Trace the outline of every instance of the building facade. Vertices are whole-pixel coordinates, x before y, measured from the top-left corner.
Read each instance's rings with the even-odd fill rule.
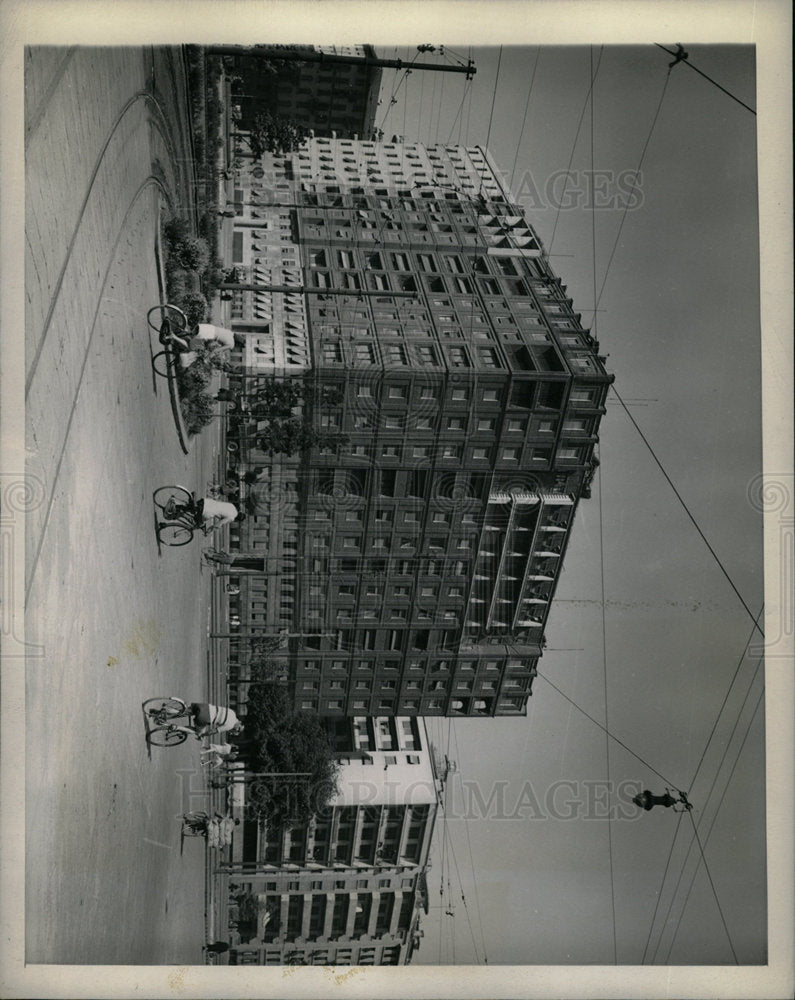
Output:
[[[364,60],[375,57],[375,50],[369,45],[349,46],[262,46],[260,50],[272,60],[271,71],[263,71],[261,60],[244,54],[235,57],[232,73],[240,78],[235,101],[240,107],[242,128],[248,128],[258,113],[266,109],[286,117],[319,135],[346,138],[370,138],[374,130],[382,72],[380,67],[369,64]],[[286,49],[298,53],[321,53],[325,56],[357,57],[362,62],[348,63],[333,62],[333,58],[322,61],[277,61]]]
[[[243,204],[264,204],[256,191],[267,188],[271,205],[256,210],[288,240],[301,271],[301,344],[291,371],[303,390],[301,417],[323,432],[343,435],[340,448],[314,447],[276,461],[258,448],[256,428],[250,424],[243,447],[248,467],[288,477],[289,491],[264,483],[262,512],[240,527],[240,549],[258,551],[279,517],[288,519],[271,572],[241,580],[240,621],[264,625],[279,610],[281,628],[287,632],[282,666],[297,708],[327,716],[412,715],[486,716],[524,713],[544,643],[543,633],[578,503],[589,492],[598,429],[612,377],[530,226],[486,150],[316,138],[291,155],[265,158],[239,179]],[[251,323],[261,300],[277,293],[242,291],[233,327],[253,336],[239,357],[251,372],[287,371],[263,353]],[[245,211],[236,221],[240,270],[254,281],[264,258]],[[267,337],[295,337],[295,329],[271,321]]]
[[[340,764],[339,790],[327,809],[303,825],[276,824],[247,817],[221,865],[221,895],[228,894],[226,920],[229,928],[230,964],[392,965],[408,963],[421,938],[420,919],[428,906],[426,878],[434,826],[444,775],[438,768],[421,718],[360,718],[329,720],[330,729]],[[258,905],[258,923],[244,928],[237,920],[237,894],[255,894]]]

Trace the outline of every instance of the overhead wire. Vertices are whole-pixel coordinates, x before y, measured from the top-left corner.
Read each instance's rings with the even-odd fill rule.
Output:
[[[641,763],[664,781],[667,785],[677,789],[680,787],[677,783],[672,781],[654,767],[646,760],[634,751],[618,737],[611,733],[596,719],[581,707],[546,676],[538,671],[537,676],[548,684],[562,696],[569,703],[597,726],[601,730],[606,733],[609,737],[621,746]]]
[[[609,717],[606,607],[603,487],[603,469],[600,465],[598,476],[599,541],[601,608],[603,688],[605,743],[605,761],[607,789],[611,788]],[[592,267],[594,300],[596,295],[597,253],[595,203],[593,187],[595,174],[594,170],[595,160],[595,117],[594,110],[595,78],[593,62],[593,46],[589,46],[589,75],[592,82],[589,92],[590,100],[590,151],[592,258]],[[613,963],[618,966],[618,959],[615,876],[613,849],[613,831],[611,810],[608,810],[607,824],[613,948]]]
[[[677,488],[629,409],[624,402],[613,384],[610,389],[616,397],[638,433],[658,467],[679,501],[682,507],[737,597],[754,625],[755,630],[764,638],[764,633],[753,613],[738,589],[720,558],[715,551]]]
[[[466,898],[463,889],[463,883],[461,877],[456,853],[451,834],[448,828],[447,834],[449,842],[449,847],[458,880],[461,898],[467,923],[469,928],[475,960],[478,965],[481,961],[474,930]],[[486,960],[484,955],[484,964],[488,964]]]
[[[467,119],[465,141],[465,146],[469,146],[470,125],[474,87],[470,87],[470,94],[467,112]],[[470,47],[470,53],[472,51]],[[469,81],[473,83],[475,81]]]
[[[428,122],[428,128],[426,144],[431,145],[431,135],[433,127],[433,121],[436,105],[437,83],[438,83],[437,74],[434,74],[433,85],[431,96],[431,109]]]
[[[709,805],[720,774],[731,746],[732,741],[755,680],[761,665],[761,660],[758,660],[756,668],[747,689],[741,705],[738,711],[736,720],[727,741],[723,754],[715,772],[715,776],[704,799],[701,809],[704,813]],[[709,745],[713,737],[729,696],[754,635],[755,631],[753,628],[744,646],[726,695],[720,709],[692,780],[690,787],[694,786],[696,778],[699,772]],[[662,943],[663,935],[675,903],[681,882],[688,864],[694,840],[692,837],[672,893],[655,950],[651,957],[651,964],[654,964],[657,953]],[[681,921],[687,902],[687,898],[680,914]],[[695,872],[690,885],[691,891],[695,876]],[[723,794],[725,797],[728,782]],[[732,774],[736,766],[736,762],[732,770]],[[742,745],[738,754],[738,756],[742,749]],[[719,803],[717,809],[721,808]],[[730,782],[731,774],[728,780]],[[688,899],[690,893],[688,890]]]
[[[647,955],[651,940],[659,907],[662,899],[663,888],[666,880],[674,849],[684,812],[680,812],[663,873],[660,887],[656,895],[656,902],[646,942],[641,960],[641,964],[645,964],[646,955]]]
[[[736,667],[725,696],[716,716],[713,726],[701,755],[689,787],[693,787],[705,757],[718,725],[719,721],[727,702],[753,637],[758,626],[758,622],[764,612],[764,604],[761,605],[760,611],[756,618],[752,629]]]
[[[600,467],[598,479],[600,564],[601,590],[602,644],[604,703],[604,720],[607,789],[611,788],[610,750],[608,696],[608,666],[606,632],[606,598],[604,544],[604,527],[602,487],[602,467]],[[608,848],[610,872],[613,949],[614,964],[618,966],[616,904],[613,847],[612,811],[608,810]]]
[[[592,271],[593,283],[594,315],[592,323],[595,338],[597,335],[597,319],[598,315],[596,302],[597,268],[596,237],[595,185],[594,129],[594,97],[595,87],[592,83],[590,90],[590,181],[591,224],[592,246]],[[593,70],[593,47],[589,46],[591,59],[590,70],[591,79],[595,81]]]
[[[639,160],[632,179],[630,188],[625,199],[624,208],[610,255],[605,273],[599,293],[595,300],[594,309],[594,317],[596,315],[619,242],[623,228],[637,185],[637,181],[657,122],[659,117],[670,79],[671,71],[669,67],[651,124],[645,140]]]
[[[583,121],[593,87],[600,68],[604,47],[602,45],[594,72],[590,77],[589,86],[582,107],[564,178],[564,187],[558,202],[552,233],[546,255],[550,256],[554,243],[561,211],[576,149]]]
[[[757,712],[761,704],[765,689],[763,685],[761,690],[733,765],[705,838],[704,843],[707,844],[718,815],[721,808],[746,742],[749,735]],[[670,945],[666,955],[665,964],[668,964],[675,942],[695,881],[697,870],[693,874],[680,915],[673,933]]]
[[[523,114],[522,124],[520,130],[509,183],[509,187],[513,194],[513,183],[522,141],[527,120],[530,103],[532,95],[541,49],[539,45],[536,49],[536,53]]]
[[[486,149],[488,149],[490,140],[493,118],[500,73],[501,63],[503,51],[503,47],[501,44],[499,48],[498,60],[493,90],[492,101],[489,118],[486,142]]]
[[[756,116],[756,111],[725,88],[720,84],[694,65],[685,54],[685,57],[678,60],[711,83],[726,95]],[[670,55],[676,56],[678,52],[669,50],[659,43],[653,43],[658,47]],[[669,71],[674,67],[669,66]]]
[[[739,966],[739,962],[720,902],[712,875],[709,868],[701,839],[699,835],[697,826],[691,810],[687,810],[692,825],[694,833],[700,852],[702,862],[710,884],[734,960],[735,964]]]
[[[724,752],[716,770],[715,775],[704,801],[702,812],[706,812],[730,749],[741,718],[762,663],[760,658],[752,676],[725,747]],[[753,716],[747,728],[725,786],[720,800],[713,816],[708,833],[707,840],[716,820],[735,770],[753,720]],[[666,926],[672,910],[693,848],[694,838],[691,838],[669,905],[663,927]],[[695,879],[697,868],[692,877],[683,907],[677,925],[681,922]],[[662,943],[662,934],[652,959],[652,963]],[[673,939],[669,949],[669,956],[673,946]]]
[[[412,72],[412,68],[419,54],[419,52],[412,60],[408,67],[404,71],[400,77],[396,86],[390,96],[390,101],[379,128],[383,129],[387,118],[390,114],[393,106],[397,103],[397,95],[401,87],[408,77]]]
[[[478,883],[475,872],[475,867],[470,834],[469,823],[469,819],[464,811],[464,823],[466,835],[475,900],[478,921],[484,958],[484,962],[488,964],[487,950],[486,946],[484,928],[479,898]],[[457,737],[457,730],[453,726],[453,731],[456,750],[456,756],[460,761],[460,754]],[[459,777],[463,784],[459,770]]]
[[[437,123],[434,135],[434,144],[438,143],[438,138],[441,122],[441,117],[443,105],[445,80],[443,73],[440,83],[439,106],[437,118]]]
[[[467,80],[464,85],[464,91],[460,104],[449,133],[446,144],[449,145],[452,139],[453,132],[455,131],[456,123],[459,123],[459,135],[461,127],[459,120],[460,120],[463,108],[470,89],[471,81]]]

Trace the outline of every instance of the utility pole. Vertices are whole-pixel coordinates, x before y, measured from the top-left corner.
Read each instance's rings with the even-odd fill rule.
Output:
[[[465,66],[459,65],[428,63],[420,63],[413,60],[408,63],[400,59],[383,59],[367,55],[361,56],[347,56],[309,50],[305,51],[288,50],[268,51],[258,47],[234,46],[209,46],[204,49],[207,56],[222,56],[259,58],[269,62],[282,61],[317,62],[331,64],[363,65],[369,67],[434,71],[465,74],[468,81],[476,74],[476,67],[470,58]],[[418,47],[424,51],[426,47]]]

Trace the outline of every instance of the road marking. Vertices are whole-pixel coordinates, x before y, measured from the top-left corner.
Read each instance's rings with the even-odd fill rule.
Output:
[[[166,848],[167,849],[172,849],[172,845],[164,844],[150,839],[146,837],[143,837],[143,840],[154,845]]]

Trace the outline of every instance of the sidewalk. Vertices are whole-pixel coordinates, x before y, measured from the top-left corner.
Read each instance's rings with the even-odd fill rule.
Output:
[[[229,655],[229,641],[214,634],[230,632],[229,601],[226,589],[229,580],[228,576],[218,576],[211,565],[204,563],[201,571],[207,575],[209,594],[209,611],[207,635],[207,686],[209,702],[221,705],[228,704],[227,667]],[[229,937],[228,918],[228,874],[216,872],[225,852],[207,847],[205,866],[205,909],[207,941],[227,941]],[[224,177],[230,162],[230,142],[228,84],[222,71],[219,83],[219,96],[226,108],[226,127],[223,132],[223,145],[217,152],[219,177],[218,204],[222,211],[232,196],[233,181]],[[234,220],[220,215],[218,252],[225,266],[231,266]],[[225,424],[223,419],[219,422],[218,449],[215,458],[215,481],[222,484],[227,480],[227,454]],[[209,788],[208,811],[234,814],[239,811],[233,807],[229,788]],[[229,328],[232,321],[231,302],[216,298],[211,305],[211,322]],[[229,551],[229,528],[224,528],[212,543],[221,551]],[[228,956],[222,955],[216,958],[214,964],[227,964]],[[212,778],[208,775],[208,786]]]

